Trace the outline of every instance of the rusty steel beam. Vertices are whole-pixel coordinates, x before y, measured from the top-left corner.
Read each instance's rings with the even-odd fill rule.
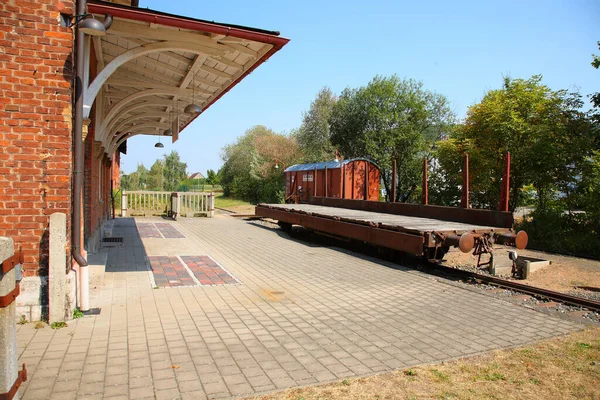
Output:
[[[428,218],[486,226],[497,228],[512,228],[514,220],[512,213],[491,210],[471,209],[466,209],[454,207],[401,203],[392,203],[382,202],[332,198],[314,197],[309,199],[310,204],[376,212],[417,217]]]
[[[306,228],[342,237],[358,240],[379,246],[401,251],[418,256],[424,255],[424,236],[405,233],[363,225],[340,221],[332,218],[324,218],[290,211],[286,211],[258,205],[255,210],[256,215],[269,218],[291,224],[300,225]]]

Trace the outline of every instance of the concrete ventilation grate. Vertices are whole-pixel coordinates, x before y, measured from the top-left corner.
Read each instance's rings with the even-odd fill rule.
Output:
[[[123,237],[105,237],[101,240],[105,243],[123,243]]]

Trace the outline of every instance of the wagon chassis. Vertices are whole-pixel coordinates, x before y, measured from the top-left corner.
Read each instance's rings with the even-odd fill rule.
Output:
[[[323,213],[300,209],[303,205],[287,206],[281,205],[259,204],[256,208],[256,215],[276,220],[284,230],[290,230],[292,225],[299,225],[315,231],[343,238],[355,240],[390,249],[396,250],[432,261],[441,260],[450,247],[459,247],[464,253],[475,249],[481,266],[489,263],[481,263],[481,255],[492,252],[492,244],[496,242],[521,248],[526,246],[527,238],[524,232],[516,234],[508,227],[490,227],[474,225],[466,225],[461,221],[472,222],[472,214],[484,210],[464,210],[460,215],[445,215],[450,220],[427,220],[437,222],[441,229],[422,229],[408,228],[397,224],[373,221],[331,214],[329,210],[349,210],[374,212],[389,211],[380,215],[395,215],[401,218],[412,218],[416,220],[425,220],[423,215],[440,213],[436,206],[421,206],[418,210],[398,209],[398,204],[380,203],[368,201],[321,198],[312,197],[310,201],[312,205],[322,206]],[[497,212],[475,217],[485,222],[493,222],[499,220]],[[443,229],[453,225],[452,221],[456,223],[457,229]],[[507,225],[508,221],[504,218],[503,224]],[[464,211],[473,211],[464,215]]]

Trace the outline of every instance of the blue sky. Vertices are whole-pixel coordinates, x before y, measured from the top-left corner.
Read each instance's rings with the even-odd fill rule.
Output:
[[[200,2],[189,0],[140,0],[140,7],[203,19],[281,31],[282,36],[292,39],[290,43],[209,108],[186,129],[174,145],[167,141],[164,149],[154,149],[155,137],[139,136],[129,139],[127,155],[122,157],[122,171],[130,174],[140,162],[149,167],[166,153],[176,149],[188,167],[188,172],[204,172],[208,169],[218,170],[222,164],[220,150],[254,125],[262,124],[278,132],[288,132],[300,125],[303,111],[307,109],[321,87],[328,86],[338,95],[344,88],[364,86],[376,75],[393,75],[421,80],[427,88],[447,96],[459,118],[463,118],[468,106],[481,100],[486,91],[500,87],[504,76],[527,78],[535,74],[543,74],[545,83],[553,89],[579,89],[582,94],[600,91],[600,72],[590,66],[591,54],[599,52],[596,42],[600,40],[600,2],[595,0],[559,1],[421,1],[259,1]]]

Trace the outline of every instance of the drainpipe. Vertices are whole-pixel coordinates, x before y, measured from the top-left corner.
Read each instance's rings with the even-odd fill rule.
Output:
[[[88,263],[81,253],[81,243],[82,239],[81,226],[81,213],[83,185],[83,168],[84,154],[82,128],[83,120],[84,60],[84,47],[85,35],[80,29],[76,28],[75,36],[76,44],[75,52],[76,64],[75,96],[74,135],[74,176],[73,199],[73,211],[71,248],[72,256],[79,266],[79,279],[80,301],[79,307],[81,311],[89,311],[89,278]],[[77,0],[76,15],[80,16],[86,14],[87,0]],[[110,27],[113,19],[111,15],[105,15],[105,19],[103,23],[106,30]]]
[[[75,54],[76,62],[75,96],[74,137],[74,176],[73,199],[72,237],[71,242],[72,256],[79,266],[79,295],[80,302],[79,306],[80,310],[85,311],[89,310],[89,280],[88,263],[82,255],[81,250],[82,233],[81,232],[81,202],[83,182],[83,142],[82,138],[83,110],[84,45],[85,36],[83,32],[76,28],[75,36],[76,42]],[[86,13],[86,0],[77,0],[76,15],[82,15]]]

